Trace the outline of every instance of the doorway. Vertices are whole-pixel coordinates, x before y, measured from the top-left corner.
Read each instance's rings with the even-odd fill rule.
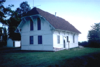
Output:
[[[65,49],[65,40],[63,40],[64,46]]]

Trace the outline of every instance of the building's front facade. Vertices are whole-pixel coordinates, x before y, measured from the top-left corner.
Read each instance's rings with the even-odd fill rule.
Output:
[[[21,33],[21,45],[22,43],[21,48],[23,50],[47,50],[52,51],[53,49],[53,31],[52,33],[50,26],[49,28],[49,24],[45,19],[44,21],[42,17],[42,19],[40,18],[34,19],[34,17],[31,21],[31,18],[26,20],[25,18],[23,22],[24,22],[26,23],[22,26]]]

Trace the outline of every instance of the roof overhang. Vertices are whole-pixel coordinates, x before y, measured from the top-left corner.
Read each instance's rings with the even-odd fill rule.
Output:
[[[76,32],[66,30],[56,29],[54,31],[62,32],[74,34],[81,34]]]
[[[49,22],[42,16],[38,14],[35,15],[27,16],[21,18],[22,21],[20,23],[17,28],[18,30],[22,28],[23,25],[27,22],[27,18],[28,18],[32,19],[33,22],[33,17],[34,18],[38,18],[39,17],[41,19],[46,20],[50,27],[51,27],[51,31],[52,30],[56,29],[49,23],[51,22]]]
[[[26,16],[21,18],[21,21],[17,28],[20,28],[21,29],[23,25],[27,22],[27,18],[28,18],[32,19],[32,21],[34,20],[31,18],[35,17],[33,18],[42,17],[41,15],[37,14],[36,15]]]

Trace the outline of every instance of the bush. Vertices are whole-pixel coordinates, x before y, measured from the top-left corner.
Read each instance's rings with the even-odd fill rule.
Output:
[[[88,41],[78,42],[79,47],[80,46],[89,47],[97,48],[100,48],[100,41],[90,40],[87,42]]]
[[[0,42],[0,47],[6,46],[7,44],[7,42]]]
[[[100,41],[98,41],[90,40],[89,43],[90,48],[91,47],[100,48]]]
[[[82,41],[84,42],[78,42],[79,47],[80,46],[89,47],[89,45],[87,41]]]

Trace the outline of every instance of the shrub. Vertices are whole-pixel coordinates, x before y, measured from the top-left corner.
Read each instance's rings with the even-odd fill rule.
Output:
[[[6,46],[7,44],[7,42],[0,42],[0,47]]]
[[[89,43],[90,48],[91,47],[100,48],[100,41],[90,40]]]
[[[84,42],[78,42],[79,47],[80,46],[89,47],[89,45],[87,41],[82,41]]]

